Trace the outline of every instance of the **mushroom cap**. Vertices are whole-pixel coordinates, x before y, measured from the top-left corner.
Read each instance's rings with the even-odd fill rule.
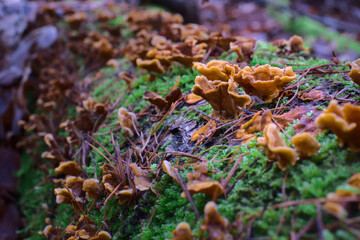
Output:
[[[173,234],[174,238],[171,240],[192,240],[193,238],[193,233],[191,231],[190,226],[189,224],[185,222],[182,222],[178,224],[175,230],[173,230]]]
[[[249,39],[239,37],[235,42],[230,42],[230,48],[233,52],[234,50],[238,56],[238,61],[248,61],[251,59],[255,49],[256,44],[256,40],[251,38],[247,38]]]
[[[147,171],[143,170],[134,163],[129,164],[129,166],[133,172],[134,174],[134,182],[136,186],[136,188],[140,191],[145,191],[151,188],[152,185],[151,180]]]
[[[192,90],[193,93],[201,97],[210,103],[215,112],[221,116],[228,117],[233,116],[237,117],[242,111],[241,108],[245,108],[251,101],[251,97],[245,94],[241,95],[237,93],[237,84],[231,77],[227,82],[223,82],[219,80],[214,81],[210,81],[204,76],[197,76],[195,79],[195,84]]]
[[[190,105],[195,104],[203,100],[203,98],[202,97],[197,95],[193,93],[188,93],[190,94],[187,94],[185,99],[186,103]]]
[[[159,59],[144,60],[140,58],[139,57],[136,61],[136,63],[138,67],[146,69],[149,72],[153,72],[163,74],[165,73],[165,69],[164,68],[161,64],[159,60]]]
[[[203,193],[204,193],[209,196],[213,196],[217,197],[223,194],[224,192],[224,190],[222,186],[219,182],[212,181],[210,180],[202,181],[196,180],[192,180],[194,181],[190,181],[187,183],[187,187],[190,193],[190,194]]]
[[[296,136],[292,137],[291,141],[297,151],[299,151],[301,156],[304,157],[309,157],[313,155],[318,152],[318,151],[321,147],[321,144],[316,140],[314,136],[306,132],[295,135]]]
[[[298,36],[299,35],[294,35],[289,39],[288,44],[290,48],[290,53],[298,53],[304,51],[308,51],[308,49],[304,47],[303,46],[303,41],[302,37]]]
[[[239,71],[239,68],[235,65],[230,64],[226,61],[218,60],[212,60],[205,65],[205,64],[199,62],[195,62],[193,65],[194,68],[202,74],[209,80],[218,80],[226,82],[229,78],[235,74],[235,72]]]
[[[82,174],[83,172],[83,170],[76,162],[72,161],[63,161],[65,162],[60,162],[59,166],[56,168],[55,169],[55,173],[58,174],[70,175],[74,176],[78,176]]]
[[[143,97],[147,100],[152,104],[156,106],[159,111],[161,111],[167,107],[168,104],[169,103],[158,94],[151,91],[145,91],[143,95]]]
[[[355,83],[360,86],[360,58],[355,61],[347,64],[351,69],[350,73],[348,74],[354,83]]]
[[[201,227],[202,230],[206,230],[209,234],[210,235],[210,239],[223,240],[221,239],[228,240],[233,239],[231,234],[230,233],[230,228],[231,226],[229,222],[225,217],[221,216],[219,212],[218,213],[216,205],[212,200],[205,205],[204,212],[205,217]]]
[[[117,193],[116,196],[118,199],[119,204],[122,205],[128,202],[133,197],[134,193],[134,189],[130,188],[127,186],[125,186],[122,190]]]
[[[196,131],[195,131],[191,137],[191,141],[194,141],[201,142],[205,139],[208,138],[214,134],[215,132],[214,130],[216,129],[217,125],[215,121],[211,119],[207,122],[207,123]]]
[[[89,239],[90,240],[111,240],[112,238],[110,234],[106,231],[102,231],[104,230],[101,231],[97,234]]]
[[[276,163],[281,170],[286,170],[287,166],[290,165],[292,166],[296,164],[297,159],[297,155],[295,151],[291,148],[287,146],[285,142],[282,138],[279,130],[274,123],[270,123],[265,127],[264,132],[264,137],[258,139],[259,144],[265,147],[267,158],[268,156],[268,161],[272,162],[276,162]]]
[[[100,198],[103,194],[104,188],[100,183],[99,185],[99,180],[94,178],[90,178],[92,179],[86,179],[83,183],[82,189],[86,192],[86,196],[91,199],[96,200]]]
[[[169,161],[165,160],[164,160],[162,164],[162,166],[163,170],[179,184],[180,184],[177,178],[176,169],[175,167],[171,166],[171,163]]]
[[[265,103],[269,103],[276,98],[286,85],[296,78],[296,74],[293,72],[292,67],[286,67],[282,69],[276,67],[272,67],[268,64],[260,66],[254,67],[246,66],[234,76],[235,81],[242,87],[247,94],[252,95],[258,96],[259,98],[263,99]]]
[[[118,111],[118,122],[123,129],[124,129],[125,133],[131,135],[129,136],[133,136],[135,131],[135,128],[137,123],[137,119],[135,114],[126,110],[125,108],[121,107]]]
[[[339,217],[340,218],[344,217],[346,215],[346,211],[344,207],[340,204],[335,202],[326,202],[323,207],[324,207],[324,209],[333,214]]]
[[[354,175],[348,180],[348,184],[352,186],[360,189],[360,173],[358,173]]]
[[[335,133],[338,139],[340,146],[346,145],[350,151],[359,152],[360,150],[360,137],[359,139],[360,131],[360,106],[356,106],[351,104],[346,104],[342,107],[337,104],[337,101],[332,100],[327,109],[320,114],[315,121],[316,126],[322,129],[328,129]]]

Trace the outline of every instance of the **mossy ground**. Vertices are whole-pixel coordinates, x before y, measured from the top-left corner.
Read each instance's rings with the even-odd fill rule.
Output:
[[[333,192],[340,187],[344,188],[346,180],[360,170],[359,156],[354,154],[339,146],[334,134],[327,132],[318,134],[317,139],[322,146],[318,154],[310,158],[302,160],[285,172],[281,171],[274,165],[266,172],[267,162],[264,150],[257,150],[259,146],[255,140],[243,145],[230,144],[228,140],[214,141],[223,138],[224,130],[220,130],[209,143],[194,147],[192,154],[204,157],[209,160],[209,169],[215,172],[210,176],[216,180],[225,179],[234,161],[217,161],[231,157],[236,160],[239,154],[247,153],[235,174],[230,181],[231,186],[241,173],[246,170],[245,176],[237,182],[227,196],[219,199],[217,203],[219,212],[232,222],[241,214],[244,225],[254,220],[252,227],[252,237],[266,237],[276,239],[287,239],[291,231],[299,231],[313,218],[318,214],[316,204],[306,204],[270,210],[266,208],[283,201],[282,186],[286,175],[286,200],[296,200],[326,197],[329,192]],[[188,200],[180,197],[182,190],[178,184],[166,174],[162,172],[154,188],[161,196],[157,196],[149,191],[143,194],[134,204],[121,206],[114,199],[109,201],[107,207],[93,208],[90,212],[90,207],[86,211],[99,228],[105,216],[114,239],[164,239],[172,237],[172,232],[178,223],[185,221],[189,223],[195,235],[199,236],[202,219],[197,220]],[[135,80],[131,91],[127,90],[126,82],[117,80],[117,72],[111,68],[102,68],[103,76],[92,85],[90,94],[98,101],[115,101],[119,96],[124,95],[116,107],[125,107],[138,114],[149,104],[142,96],[147,89],[165,96],[175,84],[180,75],[179,87],[185,95],[190,92],[197,74],[195,70],[174,64],[166,74],[159,75],[154,82],[146,82],[147,74],[139,69],[135,69]],[[44,218],[51,216],[55,225],[60,226],[64,229],[71,221],[74,212],[71,205],[56,206],[54,202],[53,187],[51,183],[40,184],[48,176],[40,170],[28,173],[32,163],[28,156],[24,156],[22,168],[19,173],[21,185],[18,187],[22,195],[20,202],[29,224],[23,231],[32,234],[31,240],[43,238],[35,233],[45,227]],[[260,41],[250,66],[267,64],[280,67],[293,66],[293,70],[300,70],[328,63],[329,60],[304,57],[301,53],[283,57],[276,55],[276,47]],[[320,77],[307,77],[306,84],[301,85],[300,91],[328,82],[339,82],[341,88],[352,84],[342,78],[341,74],[333,74]],[[188,105],[174,111],[173,116],[183,115],[176,120],[170,116],[162,123],[165,127],[173,121],[194,122],[201,126],[201,118],[199,112],[188,110]],[[95,138],[112,153],[113,149],[109,132],[114,126],[99,129]],[[91,151],[96,165],[83,166],[88,176],[93,177],[96,169],[99,177],[101,165],[107,161],[95,151]],[[345,229],[332,232],[324,230],[325,239],[354,239],[354,235]],[[192,197],[202,217],[205,205],[210,199],[203,194],[197,194]],[[145,132],[152,128],[149,117],[144,117],[138,122]],[[125,58],[118,60],[124,70],[129,70],[131,65]],[[115,110],[105,124],[117,123],[117,114]],[[122,145],[126,140],[122,135],[123,131],[119,130],[114,133]],[[207,114],[211,113],[211,107],[207,105],[195,108]],[[335,218],[323,212],[323,220],[325,224],[335,220]],[[221,58],[230,61],[236,61],[236,54],[225,54]],[[188,172],[192,171],[192,166],[187,166],[180,173],[184,181]],[[53,210],[50,214],[40,207],[43,202]],[[291,124],[285,131],[290,137],[294,135]],[[284,214],[282,227],[277,231],[281,219]],[[314,239],[317,235],[313,233],[305,236]],[[327,102],[318,102],[318,106],[327,106]],[[355,96],[353,86],[347,91]],[[180,163],[187,163],[188,159],[180,158]],[[160,150],[165,151],[164,145]],[[172,163],[178,159],[173,158]],[[270,106],[260,105],[265,108]]]

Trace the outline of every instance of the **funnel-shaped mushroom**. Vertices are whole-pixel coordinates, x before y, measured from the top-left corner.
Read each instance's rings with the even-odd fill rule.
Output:
[[[195,80],[195,84],[192,90],[193,93],[200,96],[204,99],[209,102],[212,107],[217,115],[225,117],[231,117],[233,116],[238,117],[241,112],[242,112],[241,108],[245,108],[251,101],[251,98],[247,95],[241,95],[237,93],[237,85],[231,77],[227,82],[223,82],[218,80],[214,81],[210,81],[204,76],[197,76]]]
[[[291,148],[287,146],[285,142],[282,138],[279,130],[274,123],[270,123],[265,127],[264,132],[264,137],[258,138],[258,143],[265,147],[267,158],[268,156],[268,161],[272,162],[276,162],[276,163],[281,170],[286,170],[287,166],[290,165],[292,166],[296,164],[297,159],[297,155],[295,151]]]
[[[252,67],[248,66],[243,68],[240,72],[236,74],[234,78],[237,83],[242,87],[246,93],[250,95],[254,95],[262,99],[265,103],[269,103],[279,95],[280,91],[282,91],[286,85],[296,78],[296,74],[293,72],[292,67],[285,67],[285,69],[281,69],[276,67],[272,67],[267,64],[265,65],[256,67]]]
[[[342,107],[338,105],[336,101],[331,101],[327,109],[322,112],[318,117],[315,122],[317,126],[322,129],[328,129],[335,133],[341,146],[346,145],[350,151],[359,152],[360,150],[360,107],[350,104],[346,104]]]

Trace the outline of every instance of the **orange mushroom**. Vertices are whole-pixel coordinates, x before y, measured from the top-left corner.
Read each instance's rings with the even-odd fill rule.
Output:
[[[295,148],[300,154],[300,157],[305,158],[305,157],[309,157],[313,155],[318,152],[318,151],[321,147],[321,144],[316,140],[314,136],[306,132],[298,134],[291,138],[291,141]]]
[[[251,98],[247,95],[241,95],[237,93],[237,88],[238,86],[236,82],[230,78],[227,82],[223,82],[219,80],[214,81],[210,81],[204,76],[197,76],[195,79],[195,84],[192,90],[193,93],[200,96],[207,101],[208,101],[214,110],[215,114],[220,117],[233,117],[237,118],[242,111],[242,108],[244,108],[251,102]]]
[[[351,69],[350,73],[348,74],[351,78],[353,82],[360,86],[360,58],[355,61],[350,63],[347,63],[347,64]]]
[[[293,72],[292,67],[286,67],[282,69],[276,67],[272,67],[267,64],[262,66],[254,67],[246,66],[240,71],[236,74],[234,78],[237,83],[242,87],[246,93],[250,95],[254,95],[262,99],[265,103],[269,103],[273,101],[279,94],[283,90],[285,86],[296,78],[296,74]]]
[[[346,145],[350,151],[359,152],[360,150],[360,107],[355,105],[350,104],[346,104],[342,107],[338,105],[337,101],[331,101],[327,109],[322,112],[318,117],[315,122],[316,126],[322,129],[328,129],[335,133],[338,139],[340,146]]]
[[[231,64],[226,61],[218,60],[212,60],[205,65],[205,64],[199,62],[195,62],[193,65],[194,68],[202,74],[209,80],[213,81],[215,80],[219,80],[225,82],[229,80],[229,78],[239,71],[239,67],[236,65]]]
[[[280,131],[275,124],[271,123],[265,127],[264,132],[264,137],[260,137],[257,139],[259,144],[262,146],[264,146],[268,160],[268,161],[272,162],[276,162],[279,168],[283,171],[287,169],[288,165],[292,166],[296,164],[297,159],[297,155],[295,151],[291,148],[287,146],[285,142],[281,137]]]

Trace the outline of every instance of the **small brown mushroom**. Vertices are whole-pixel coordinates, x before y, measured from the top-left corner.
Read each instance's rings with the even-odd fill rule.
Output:
[[[348,74],[354,83],[356,83],[359,87],[360,85],[360,58],[355,61],[347,64],[351,69],[350,73]]]
[[[160,115],[166,113],[170,108],[172,104],[179,100],[183,98],[183,95],[180,89],[181,88],[176,88],[172,90],[165,97],[165,99],[163,98],[159,95],[158,94],[151,91],[145,91],[143,95],[143,97],[147,100],[152,104],[156,106],[157,111]]]
[[[92,178],[90,179],[86,179],[83,183],[82,189],[86,192],[86,194],[87,198],[91,199],[96,200],[103,196],[104,187],[100,184],[99,185],[99,180],[95,179],[96,178]]]
[[[193,233],[191,231],[189,224],[185,222],[182,222],[178,224],[175,230],[173,230],[173,236],[172,240],[193,240]]]
[[[136,61],[136,63],[138,67],[146,69],[149,72],[151,72],[163,74],[165,73],[165,69],[164,68],[161,64],[159,60],[159,59],[144,60],[140,58],[139,57]]]
[[[205,214],[204,220],[201,226],[201,230],[206,231],[209,233],[210,239],[217,240],[231,240],[234,238],[233,237],[230,232],[231,228],[231,224],[230,223],[225,217],[221,216],[219,212],[218,213],[216,205],[212,200],[205,205],[204,212],[204,216]]]
[[[294,35],[289,39],[288,44],[290,48],[289,51],[291,53],[299,53],[303,51],[309,51],[309,49],[304,47],[303,46],[303,40],[300,36]]]
[[[236,41],[234,42],[230,42],[230,48],[233,52],[234,50],[238,56],[237,61],[244,61],[249,62],[252,58],[252,56],[254,52],[256,44],[256,40],[251,38],[246,38],[238,37]]]
[[[129,166],[134,174],[134,182],[136,186],[136,188],[140,191],[145,191],[151,188],[152,184],[151,182],[151,178],[149,176],[148,172],[144,170],[139,167],[134,163],[129,164]]]
[[[106,231],[100,231],[99,233],[89,239],[90,240],[111,240],[112,238],[110,234]]]
[[[76,162],[72,161],[67,161],[63,162],[60,162],[59,166],[56,168],[55,169],[55,173],[58,174],[68,175],[77,176],[81,175],[83,172],[83,170]]]
[[[279,168],[283,171],[287,169],[288,165],[292,166],[296,164],[297,159],[297,155],[295,151],[291,148],[287,146],[285,142],[282,138],[279,130],[274,123],[270,123],[265,127],[264,132],[264,137],[260,137],[256,140],[258,140],[259,145],[264,146],[269,163],[270,162],[276,162]]]
[[[188,190],[191,194],[201,193],[205,193],[206,195],[210,196],[215,200],[216,198],[224,193],[224,190],[222,186],[219,182],[213,181],[212,181],[210,177],[207,176],[208,172],[207,162],[200,162],[202,163],[198,163],[194,164],[194,171],[187,174],[187,177],[188,181],[186,185]],[[185,193],[181,193],[181,197],[185,198]]]
[[[55,227],[51,225],[47,225],[44,230],[39,232],[39,234],[47,238],[47,239],[54,240],[58,240],[62,239],[61,236],[61,228],[59,227]]]
[[[295,148],[300,154],[300,157],[304,158],[309,157],[317,153],[320,148],[321,148],[321,144],[316,140],[314,136],[306,132],[298,134],[291,138],[291,141]]]
[[[263,131],[263,130],[267,124],[271,123],[271,121],[272,115],[270,110],[266,110],[264,111],[260,111],[255,114],[249,121],[241,125],[240,129],[236,132],[236,138],[241,138],[254,136],[256,136],[252,134],[259,132]]]
[[[127,135],[132,136],[134,135],[137,123],[136,115],[134,113],[130,112],[128,112],[125,108],[121,107],[118,112],[118,122],[125,132],[125,134],[129,134]]]
[[[127,203],[131,200],[134,195],[134,189],[130,188],[127,186],[124,187],[124,188],[117,193],[116,192],[116,196],[120,205],[123,205]]]
[[[165,172],[171,177],[180,185],[179,180],[178,182],[176,171],[177,171],[175,167],[171,166],[170,162],[169,162],[165,160],[164,160],[162,164],[162,167]]]

